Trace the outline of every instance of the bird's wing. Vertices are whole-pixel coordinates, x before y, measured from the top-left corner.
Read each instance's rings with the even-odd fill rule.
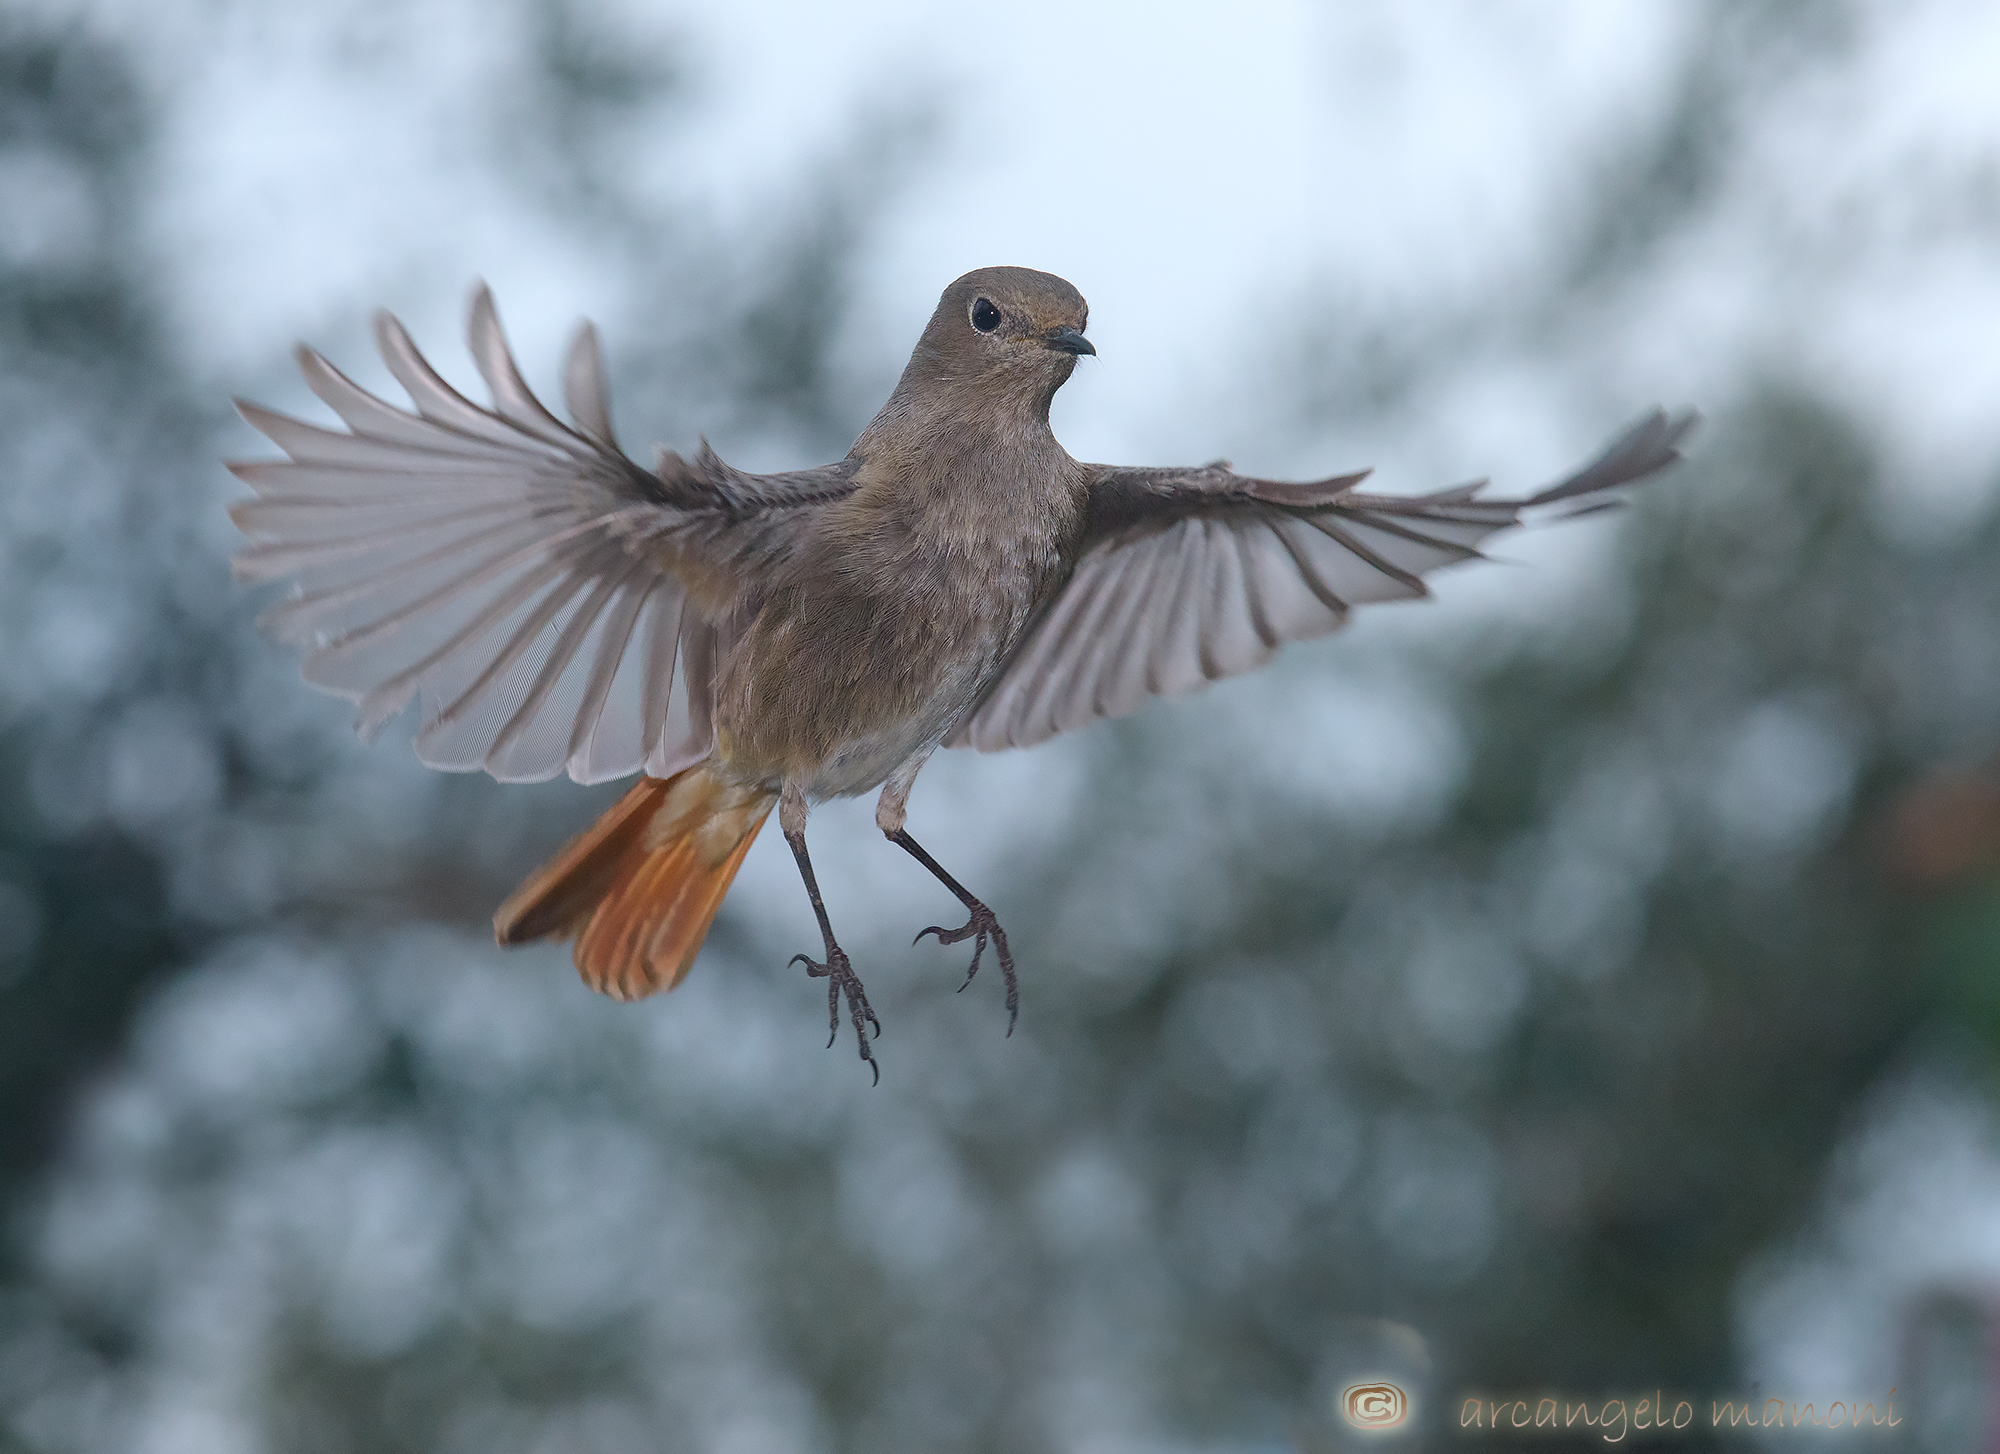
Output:
[[[1436,567],[1479,557],[1483,538],[1520,522],[1528,509],[1587,498],[1658,472],[1673,462],[1695,416],[1655,411],[1620,435],[1595,461],[1524,500],[1480,500],[1481,482],[1412,498],[1366,494],[1355,488],[1367,472],[1310,482],[1274,482],[1235,475],[1224,462],[1192,470],[1092,466],[1084,551],[1074,575],[1046,607],[982,700],[946,743],[992,751],[1032,745],[1096,719],[1129,714],[1151,697],[1184,693],[1265,663],[1280,645],[1334,631],[1356,603],[1426,595],[1423,576]],[[1595,500],[1573,514],[1613,503]]]
[[[291,594],[259,618],[266,630],[305,650],[304,679],[360,703],[355,728],[369,739],[421,692],[418,756],[434,768],[487,771],[502,781],[544,780],[566,770],[578,782],[597,782],[644,769],[664,777],[709,751],[709,691],[718,624],[804,534],[816,509],[851,492],[851,462],[783,475],[749,476],[726,466],[705,444],[692,462],[664,450],[651,473],[621,453],[613,436],[596,333],[585,324],[569,355],[563,380],[572,424],[562,423],[529,392],[510,354],[487,289],[473,297],[468,341],[494,402],[480,408],[452,389],[428,366],[396,319],[378,314],[375,332],[385,361],[416,407],[409,413],[365,392],[309,348],[298,353],[307,384],[348,426],[325,430],[239,400],[242,416],[289,457],[229,465],[257,494],[230,511],[252,543],[233,558],[236,575],[251,582],[292,577]]]

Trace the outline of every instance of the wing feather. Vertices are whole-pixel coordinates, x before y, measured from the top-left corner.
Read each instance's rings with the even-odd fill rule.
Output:
[[[472,403],[440,377],[418,350],[399,321],[385,312],[378,312],[375,321],[376,338],[386,366],[412,400],[420,415],[454,434],[509,450],[548,454],[549,441],[535,431]]]
[[[664,591],[653,601],[640,662],[643,668],[641,695],[642,740],[650,752],[666,732],[671,707],[674,672],[682,641],[681,602]]]
[[[426,733],[458,695],[450,686],[474,659],[493,651],[486,638],[496,633],[512,615],[532,601],[539,592],[580,564],[578,551],[540,548],[525,562],[519,555],[499,564],[505,567],[527,566],[490,599],[483,600],[456,629],[420,657],[372,687],[360,699],[356,727],[365,740],[372,740],[420,686],[430,686],[441,705],[426,714]],[[404,644],[390,633],[410,616],[404,611],[398,620],[357,632],[314,655],[309,661],[307,680],[330,685],[325,676],[314,676],[312,666],[331,663],[351,670],[356,658],[376,666],[361,653],[378,644],[393,652]],[[480,573],[488,577],[503,577],[505,572],[498,567]]]
[[[477,753],[477,760],[463,764],[469,769],[486,765],[487,756],[503,753],[507,726],[524,707],[536,681],[548,667],[562,668],[554,655],[566,631],[553,629],[579,595],[602,579],[604,573],[621,564],[613,542],[565,558],[566,552],[546,561],[460,633],[459,642],[477,640],[481,632],[499,633],[519,609],[519,617],[498,648],[465,654],[464,669],[471,677],[448,698],[439,690],[440,705],[427,715],[417,741],[419,754],[429,760],[459,753]],[[482,723],[496,699],[504,706],[517,695],[520,699],[498,727],[467,730],[467,723]],[[525,657],[534,665],[530,671],[517,670]],[[422,665],[431,666],[443,657],[442,651]]]
[[[487,547],[489,560],[505,557],[544,538],[549,528],[540,516],[509,516],[479,530],[454,534],[414,554],[397,548],[428,543],[424,537],[385,540],[365,564],[302,551],[287,569],[300,575],[293,594],[262,612],[258,625],[287,644],[320,648],[350,631],[377,620],[427,590],[434,592],[441,571],[472,550]]]
[[[569,775],[580,783],[597,783],[626,775],[638,769],[645,757],[637,710],[617,710],[610,705],[619,679],[629,683],[639,670],[627,648],[638,620],[652,595],[671,589],[662,579],[638,566],[603,620],[595,651],[587,655],[590,664],[571,729],[566,764]]]
[[[614,452],[617,448],[609,411],[601,346],[594,326],[586,322],[580,326],[565,362],[564,375],[565,402],[579,430],[601,449]]]
[[[419,446],[375,436],[324,429],[240,399],[235,403],[244,420],[302,465],[344,466],[359,470],[387,470],[416,473],[464,471],[468,460],[482,461],[490,466],[519,464],[519,450],[460,435],[444,424],[434,427],[430,444]]]
[[[1024,713],[1018,727],[1025,741],[1037,741],[1066,729],[1070,723],[1081,725],[1101,714],[1095,699],[1100,687],[1100,666],[1109,651],[1116,650],[1155,562],[1152,548],[1139,548],[1101,562],[1091,573],[1098,581],[1091,617],[1077,621],[1062,650],[1045,664],[1041,698],[1047,709]]]
[[[577,563],[581,554],[574,543],[591,532],[591,522],[570,525],[558,532],[536,530],[526,544],[485,557],[441,585],[320,643],[308,664],[332,665],[380,643],[394,648],[417,637],[405,634],[405,629],[424,616],[442,620],[440,609],[472,597],[472,619],[446,642],[404,671],[420,672],[465,639],[466,634],[518,605],[552,565],[561,570]],[[472,593],[503,581],[509,574],[526,569],[526,576],[501,589],[495,599],[480,601]],[[320,684],[333,685],[332,679],[320,679]]]
[[[584,645],[605,610],[642,567],[636,562],[617,562],[589,584],[589,595],[568,615],[544,663],[515,712],[494,736],[486,760],[489,768],[500,780],[516,780],[523,772],[531,777],[542,769],[547,754],[554,752],[559,762],[566,760],[588,677],[588,660],[580,656]]]
[[[1149,617],[1156,601],[1156,582],[1163,576],[1171,576],[1178,560],[1164,535],[1150,540],[1121,585],[1116,616],[1098,641],[1084,643],[1091,665],[1086,678],[1091,684],[1089,699],[1094,715],[1115,717],[1127,714],[1145,694],[1145,676],[1153,622]]]
[[[1237,533],[1222,527],[1216,537],[1205,542],[1204,558],[1206,577],[1198,611],[1197,660],[1204,681],[1218,680],[1257,663],[1264,648],[1255,618],[1259,604],[1253,599],[1254,583],[1248,579]]]
[[[1050,696],[1060,686],[1075,687],[1079,673],[1055,669],[1054,665],[1074,642],[1095,635],[1097,624],[1112,597],[1118,577],[1130,561],[1128,557],[1109,569],[1101,569],[1077,580],[1053,602],[1047,618],[1030,637],[1017,669],[1010,669],[1003,683],[1005,700],[996,698],[995,720],[1008,732],[1019,730],[1028,718],[1041,711],[1061,713],[1065,705]]]
[[[1021,641],[982,698],[946,742],[990,751],[1030,745],[1099,717],[1124,716],[1153,696],[1178,695],[1262,664],[1282,644],[1335,631],[1355,604],[1426,596],[1425,575],[1441,566],[1481,558],[1480,543],[1540,507],[1585,497],[1651,476],[1675,462],[1696,416],[1656,410],[1630,427],[1588,464],[1538,493],[1522,499],[1479,499],[1482,481],[1412,497],[1363,494],[1356,489],[1366,472],[1307,482],[1277,482],[1238,476],[1221,464],[1181,470],[1092,467],[1084,549],[1072,576]]]
[[[1154,695],[1179,695],[1202,684],[1200,630],[1205,593],[1200,583],[1210,575],[1206,517],[1191,517],[1161,544],[1163,558],[1160,576],[1147,600],[1147,641],[1144,648],[1143,692]]]
[[[503,335],[490,289],[482,286],[476,290],[471,309],[468,331],[470,351],[499,413],[523,431],[564,448],[580,437],[543,406],[525,383]]]
[[[255,493],[230,512],[251,543],[234,558],[241,579],[291,578],[292,593],[260,616],[262,627],[305,650],[305,680],[358,702],[356,728],[370,738],[414,699],[421,699],[416,747],[424,762],[450,770],[485,770],[504,780],[537,780],[564,772],[585,783],[698,759],[713,747],[709,707],[717,615],[734,620],[731,590],[752,590],[804,533],[813,511],[851,491],[852,463],[770,477],[735,472],[705,448],[692,463],[667,452],[651,474],[622,454],[613,438],[597,334],[586,324],[569,350],[562,380],[574,427],[548,411],[527,386],[508,347],[490,295],[482,286],[472,298],[467,340],[494,403],[489,410],[460,395],[431,368],[396,319],[378,314],[375,337],[413,412],[371,395],[309,348],[297,354],[307,384],[347,427],[328,430],[240,400],[242,416],[287,456],[229,466]],[[692,563],[707,594],[697,601],[679,570]]]
[[[714,669],[718,634],[715,622],[680,610],[679,615],[679,653],[686,690],[673,693],[670,700],[661,699],[665,714],[647,747],[644,766],[649,775],[665,778],[701,760],[713,749],[714,737],[711,716]],[[665,650],[646,657],[649,672],[661,660]],[[647,721],[655,720],[649,709]]]

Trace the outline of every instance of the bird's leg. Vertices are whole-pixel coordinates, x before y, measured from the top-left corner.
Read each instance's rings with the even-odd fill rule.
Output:
[[[1005,932],[993,911],[956,881],[906,830],[898,829],[888,837],[922,863],[968,909],[968,924],[955,930],[947,930],[941,926],[929,926],[916,936],[917,941],[934,933],[941,945],[951,945],[972,937],[975,941],[974,954],[961,990],[972,981],[990,938],[995,949],[1003,977],[1009,1020],[1007,1034],[1011,1035],[1018,1017],[1018,987],[1016,973]]]
[[[895,774],[885,787],[877,806],[877,824],[888,839],[917,859],[968,909],[968,923],[955,931],[932,925],[919,933],[913,943],[932,933],[943,946],[975,939],[973,958],[960,990],[971,983],[989,941],[994,945],[1002,972],[1009,1020],[1007,1033],[1010,1037],[1018,1017],[1018,987],[1015,969],[1005,932],[992,910],[963,887],[904,828],[907,797],[924,759],[920,758]]]
[[[780,815],[784,835],[793,852],[822,934],[827,961],[820,963],[801,953],[788,963],[805,963],[809,977],[829,979],[829,1048],[838,1034],[840,996],[844,991],[859,1045],[859,1056],[870,1065],[875,1083],[879,1084],[879,1069],[869,1044],[868,1025],[879,1036],[881,1027],[845,951],[837,945],[810,861],[804,835],[806,808],[802,794],[788,783],[781,798]]]

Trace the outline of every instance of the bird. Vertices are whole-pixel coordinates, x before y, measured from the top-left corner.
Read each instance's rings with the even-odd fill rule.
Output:
[[[524,383],[485,285],[471,296],[467,342],[492,403],[477,405],[438,376],[394,316],[375,314],[375,339],[410,408],[367,393],[308,345],[296,351],[305,382],[343,425],[323,428],[238,398],[240,416],[285,455],[227,466],[255,493],[229,511],[249,542],[232,559],[240,580],[292,582],[259,625],[303,653],[306,682],[357,702],[356,730],[369,741],[417,699],[416,753],[428,766],[515,782],[567,776],[584,785],[640,774],[636,785],[501,903],[493,922],[501,946],[567,936],[584,982],[626,1001],[675,987],[686,977],[748,848],[774,808],[819,926],[822,958],[793,957],[826,986],[831,1047],[844,1000],[861,1058],[881,1078],[871,1042],[882,1026],[830,921],[804,837],[813,804],[878,790],[876,826],[960,900],[967,923],[923,930],[945,946],[973,941],[969,984],[990,944],[1000,965],[1010,1036],[1020,1010],[1016,967],[1001,920],[908,833],[905,807],[919,773],[936,748],[1018,749],[1261,666],[1283,645],[1333,632],[1360,603],[1422,597],[1432,569],[1479,558],[1485,538],[1535,515],[1585,512],[1674,463],[1696,415],[1653,409],[1579,470],[1521,499],[1484,498],[1484,481],[1413,496],[1363,492],[1366,470],[1292,483],[1236,474],[1226,460],[1185,468],[1079,463],[1051,431],[1050,401],[1093,347],[1084,296],[1064,278],[1017,266],[970,271],[946,287],[891,395],[842,460],[764,475],[729,466],[704,439],[691,457],[661,447],[650,470],[624,453],[614,436],[598,332],[581,324],[562,370],[566,423]]]

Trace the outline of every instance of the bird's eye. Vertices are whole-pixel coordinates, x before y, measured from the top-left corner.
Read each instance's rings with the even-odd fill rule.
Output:
[[[981,297],[975,300],[970,316],[972,324],[981,333],[991,333],[998,327],[1001,320],[1001,314],[998,308],[988,299]]]

